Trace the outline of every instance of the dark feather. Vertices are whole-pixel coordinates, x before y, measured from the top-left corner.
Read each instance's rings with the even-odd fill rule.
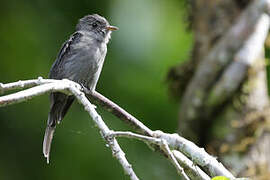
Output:
[[[46,158],[47,158],[47,162],[49,163],[49,155],[54,132],[56,127],[56,124],[61,122],[61,121],[67,112],[71,105],[74,100],[74,96],[68,96],[62,93],[51,93],[50,96],[51,105],[50,110],[49,116],[47,122],[47,126],[43,142],[43,153]],[[51,69],[49,76],[49,78],[56,79],[61,79],[66,77],[61,77],[58,72],[59,68],[58,67],[61,63],[70,52],[72,44],[78,42],[82,36],[82,34],[78,32],[75,32],[70,38],[70,39],[63,44],[61,49],[59,52],[58,56]]]
[[[49,163],[49,155],[54,132],[56,127],[56,124],[61,122],[62,118],[63,119],[74,100],[75,99],[74,96],[68,96],[62,93],[51,93],[50,97],[51,99],[51,106],[46,129],[43,144],[43,153],[46,158],[47,158],[47,162]]]
[[[75,98],[74,96],[68,96],[67,100],[66,101],[64,107],[63,105],[61,116],[60,121],[57,122],[60,123],[62,119],[63,119],[66,114],[68,110],[72,104]]]
[[[58,68],[62,62],[65,58],[65,56],[69,55],[71,51],[71,46],[76,43],[79,42],[80,38],[83,36],[80,32],[76,31],[78,32],[73,33],[70,37],[62,46],[58,54],[57,58],[52,66],[52,67],[49,74],[49,78],[56,79],[61,79],[65,77],[58,77],[58,73],[57,72],[59,68]]]

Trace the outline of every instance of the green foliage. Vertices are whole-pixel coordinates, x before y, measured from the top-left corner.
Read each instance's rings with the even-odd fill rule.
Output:
[[[230,180],[230,179],[224,176],[217,176],[215,177],[214,177],[210,180]],[[248,178],[236,178],[236,180],[251,180]]]

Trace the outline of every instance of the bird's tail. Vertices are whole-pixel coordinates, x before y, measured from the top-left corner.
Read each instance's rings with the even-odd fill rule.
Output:
[[[53,126],[47,125],[43,142],[43,152],[44,156],[47,160],[48,165],[49,163],[49,156],[50,152],[51,144],[53,137],[54,132],[55,130],[55,126]]]
[[[50,97],[51,99],[51,104],[50,111],[48,117],[47,125],[43,142],[43,153],[46,159],[47,159],[47,163],[49,163],[49,158],[51,146],[52,141],[54,132],[56,127],[56,124],[61,122],[61,121],[67,112],[69,108],[74,100],[75,99],[74,96],[68,96],[64,94],[60,93],[51,93]]]

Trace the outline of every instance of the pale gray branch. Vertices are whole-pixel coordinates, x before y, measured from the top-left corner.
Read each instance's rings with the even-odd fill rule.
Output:
[[[92,118],[99,129],[102,135],[107,142],[111,148],[113,153],[113,156],[116,157],[122,166],[126,174],[129,175],[130,179],[134,180],[138,180],[138,178],[134,172],[131,165],[130,165],[125,156],[125,154],[119,145],[116,139],[114,138],[107,138],[110,137],[110,130],[104,122],[99,114],[96,112],[95,108],[96,107],[92,105],[86,97],[84,93],[79,90],[81,89],[75,88],[71,88],[70,90],[76,97],[79,102],[83,105],[85,109],[89,114]]]
[[[93,92],[85,92],[88,98],[93,101],[97,103],[107,110],[109,112],[113,114],[121,120],[122,120],[129,125],[133,129],[136,131],[145,135],[151,136],[153,135],[153,131],[146,126],[140,121],[122,108],[116,104],[112,101],[101,94],[95,91]]]
[[[1,83],[0,84],[0,94],[1,94],[7,91],[16,89],[25,88],[33,87],[34,86],[44,84],[56,82],[60,81],[59,80],[49,79],[43,79],[42,77],[38,77],[38,79],[28,80],[14,82],[5,84]]]
[[[203,171],[189,159],[183,154],[180,152],[176,150],[172,150],[172,152],[179,163],[184,169],[185,171],[192,180],[210,180],[211,178]]]
[[[161,139],[153,137],[143,135],[134,133],[133,132],[121,131],[111,131],[111,136],[116,137],[122,137],[131,138],[135,139],[140,140],[146,143],[152,143],[157,145],[161,145]]]
[[[199,166],[195,165],[193,162],[180,152],[176,150],[172,150],[173,154],[177,160],[184,169],[189,178],[196,180],[209,180],[211,179],[205,172],[201,170]],[[164,146],[164,141],[168,144],[164,139],[160,138],[151,137],[134,133],[130,132],[122,131],[111,131],[111,136],[116,137],[120,137],[131,138],[135,139],[140,140],[146,143],[150,143],[155,144],[159,146]],[[184,146],[189,146],[187,143],[183,142],[184,144]],[[168,150],[166,149],[167,154],[168,156]],[[181,171],[182,168],[178,169]]]
[[[189,141],[182,137],[177,134],[172,134],[164,133],[160,131],[155,131],[155,137],[157,137],[166,140],[166,141],[172,149],[174,149],[178,150],[187,156],[191,158],[194,163],[200,165],[204,171],[208,173],[210,177],[220,176],[224,176],[232,179],[236,179],[235,178],[221,163],[217,161],[217,159],[208,154],[203,148],[200,148],[193,143],[193,142]]]
[[[3,96],[0,97],[0,106],[5,106],[16,103],[25,101],[39,95],[46,93],[59,91],[67,94],[71,94],[75,96],[92,118],[99,129],[103,137],[111,148],[114,156],[118,159],[124,170],[128,174],[132,180],[138,179],[131,166],[125,157],[125,153],[123,152],[115,138],[116,137],[131,137],[149,143],[156,144],[164,151],[176,168],[179,174],[185,179],[189,179],[187,175],[177,161],[172,153],[171,149],[179,150],[187,156],[191,158],[194,163],[199,165],[208,173],[213,177],[218,175],[222,175],[234,179],[234,176],[220,163],[214,158],[208,154],[201,148],[198,147],[193,143],[176,134],[167,134],[160,131],[153,131],[147,128],[150,135],[143,135],[130,132],[115,132],[109,129],[95,109],[95,106],[91,104],[84,94],[80,85],[69,80],[53,80],[38,78],[40,79],[34,80],[19,81],[14,83],[2,84],[0,86],[0,90],[5,91],[13,89],[19,89],[25,87],[31,87],[31,88],[12,94]],[[107,99],[107,105],[110,105],[110,100]],[[141,123],[139,127],[147,127]],[[126,111],[124,116],[130,116]],[[39,86],[33,87],[35,85]]]
[[[179,164],[172,152],[169,147],[166,141],[167,140],[162,139],[161,141],[162,143],[161,147],[167,154],[169,159],[175,167],[176,168],[178,173],[182,178],[186,180],[190,180],[190,179],[184,171],[184,170]]]
[[[16,83],[10,83],[6,85],[1,84],[1,88],[4,90],[8,89],[9,90],[13,88],[20,87],[18,88],[25,87],[24,85],[28,85],[30,86],[36,84],[43,84],[38,86],[25,90],[9,95],[4,96],[0,97],[0,106],[4,106],[25,101],[34,97],[48,92],[59,91],[68,94],[73,94],[77,99],[81,103],[92,118],[99,129],[102,135],[107,143],[110,147],[112,151],[114,157],[119,161],[123,168],[125,173],[129,176],[131,180],[138,180],[138,178],[134,172],[131,166],[127,160],[124,153],[115,138],[107,138],[110,134],[110,130],[96,111],[95,106],[90,103],[84,94],[81,90],[81,86],[76,83],[66,79],[62,80],[57,80],[51,83],[45,84],[40,83],[40,79],[35,81],[37,82],[31,81],[20,81]]]

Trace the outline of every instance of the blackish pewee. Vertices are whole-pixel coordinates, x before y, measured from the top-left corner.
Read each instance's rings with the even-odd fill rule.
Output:
[[[109,41],[111,35],[111,31],[119,29],[117,27],[111,26],[105,18],[95,14],[93,15],[88,15],[80,19],[76,27],[76,32],[72,34],[70,38],[63,45],[50,71],[49,76],[50,79],[68,79],[76,82],[80,84],[91,91],[95,91],[96,84],[100,75],[107,50],[107,44]],[[69,96],[62,93],[56,92],[50,94],[50,100],[51,104],[43,144],[43,154],[47,159],[47,163],[49,163],[49,156],[52,139],[57,123],[60,123],[74,100],[74,96]]]

